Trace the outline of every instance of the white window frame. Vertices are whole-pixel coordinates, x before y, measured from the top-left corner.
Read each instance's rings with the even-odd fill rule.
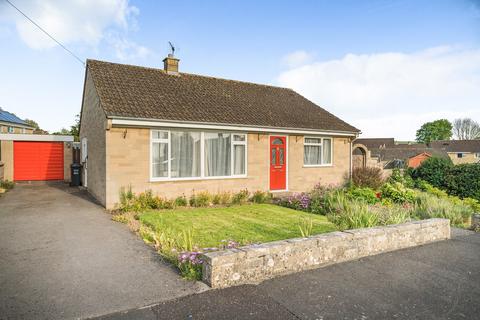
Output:
[[[321,164],[306,164],[304,154],[303,155],[303,167],[329,167],[333,166],[334,161],[333,146],[334,139],[332,137],[308,136],[305,136],[303,142],[303,153],[305,153],[305,146],[320,146],[322,147],[321,154]],[[330,163],[323,163],[324,161],[323,157],[324,155],[324,143],[323,143],[326,139],[330,140],[331,158],[331,159]],[[306,139],[320,139],[320,143],[314,143],[306,142]]]
[[[171,177],[171,130],[151,129],[150,132],[150,153],[149,157],[150,175],[150,182],[173,181],[198,180],[234,179],[239,178],[246,178],[248,170],[248,147],[247,143],[248,137],[248,133],[221,131],[216,130],[207,132],[227,133],[231,134],[231,175],[227,176],[205,176],[205,131],[200,132],[200,177]],[[168,166],[168,177],[153,177],[153,143],[167,143],[168,148]],[[240,175],[234,175],[234,145],[245,145],[245,173]],[[168,138],[166,139],[153,138],[154,132],[163,132],[168,133]],[[241,135],[245,137],[245,141],[234,141],[234,135]],[[187,130],[175,130],[173,131],[192,132],[199,132],[196,130]]]
[[[480,152],[476,152],[475,154],[475,158],[480,158]]]
[[[15,132],[15,128],[12,126],[8,126],[7,131],[8,133],[12,133],[11,134]]]

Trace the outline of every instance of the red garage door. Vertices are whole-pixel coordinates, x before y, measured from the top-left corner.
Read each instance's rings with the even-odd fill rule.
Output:
[[[14,181],[35,180],[64,180],[64,147],[63,142],[34,142],[14,141]]]

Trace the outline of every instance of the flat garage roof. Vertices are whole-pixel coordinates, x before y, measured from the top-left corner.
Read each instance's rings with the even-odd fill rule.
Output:
[[[26,134],[0,134],[0,140],[17,141],[38,141],[61,142],[71,142],[75,141],[73,136],[65,135],[48,135]]]

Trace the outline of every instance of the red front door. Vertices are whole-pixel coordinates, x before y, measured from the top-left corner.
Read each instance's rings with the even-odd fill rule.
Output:
[[[271,136],[270,139],[270,190],[286,190],[286,137],[278,136]]]

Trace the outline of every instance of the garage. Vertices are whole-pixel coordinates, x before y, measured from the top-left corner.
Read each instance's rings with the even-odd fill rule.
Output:
[[[0,162],[3,166],[3,179],[13,181],[70,181],[70,165],[72,164],[73,148],[73,136],[53,135],[21,134],[0,134]]]
[[[41,142],[19,141],[14,141],[14,181],[54,180],[64,180],[64,144],[61,142]]]

